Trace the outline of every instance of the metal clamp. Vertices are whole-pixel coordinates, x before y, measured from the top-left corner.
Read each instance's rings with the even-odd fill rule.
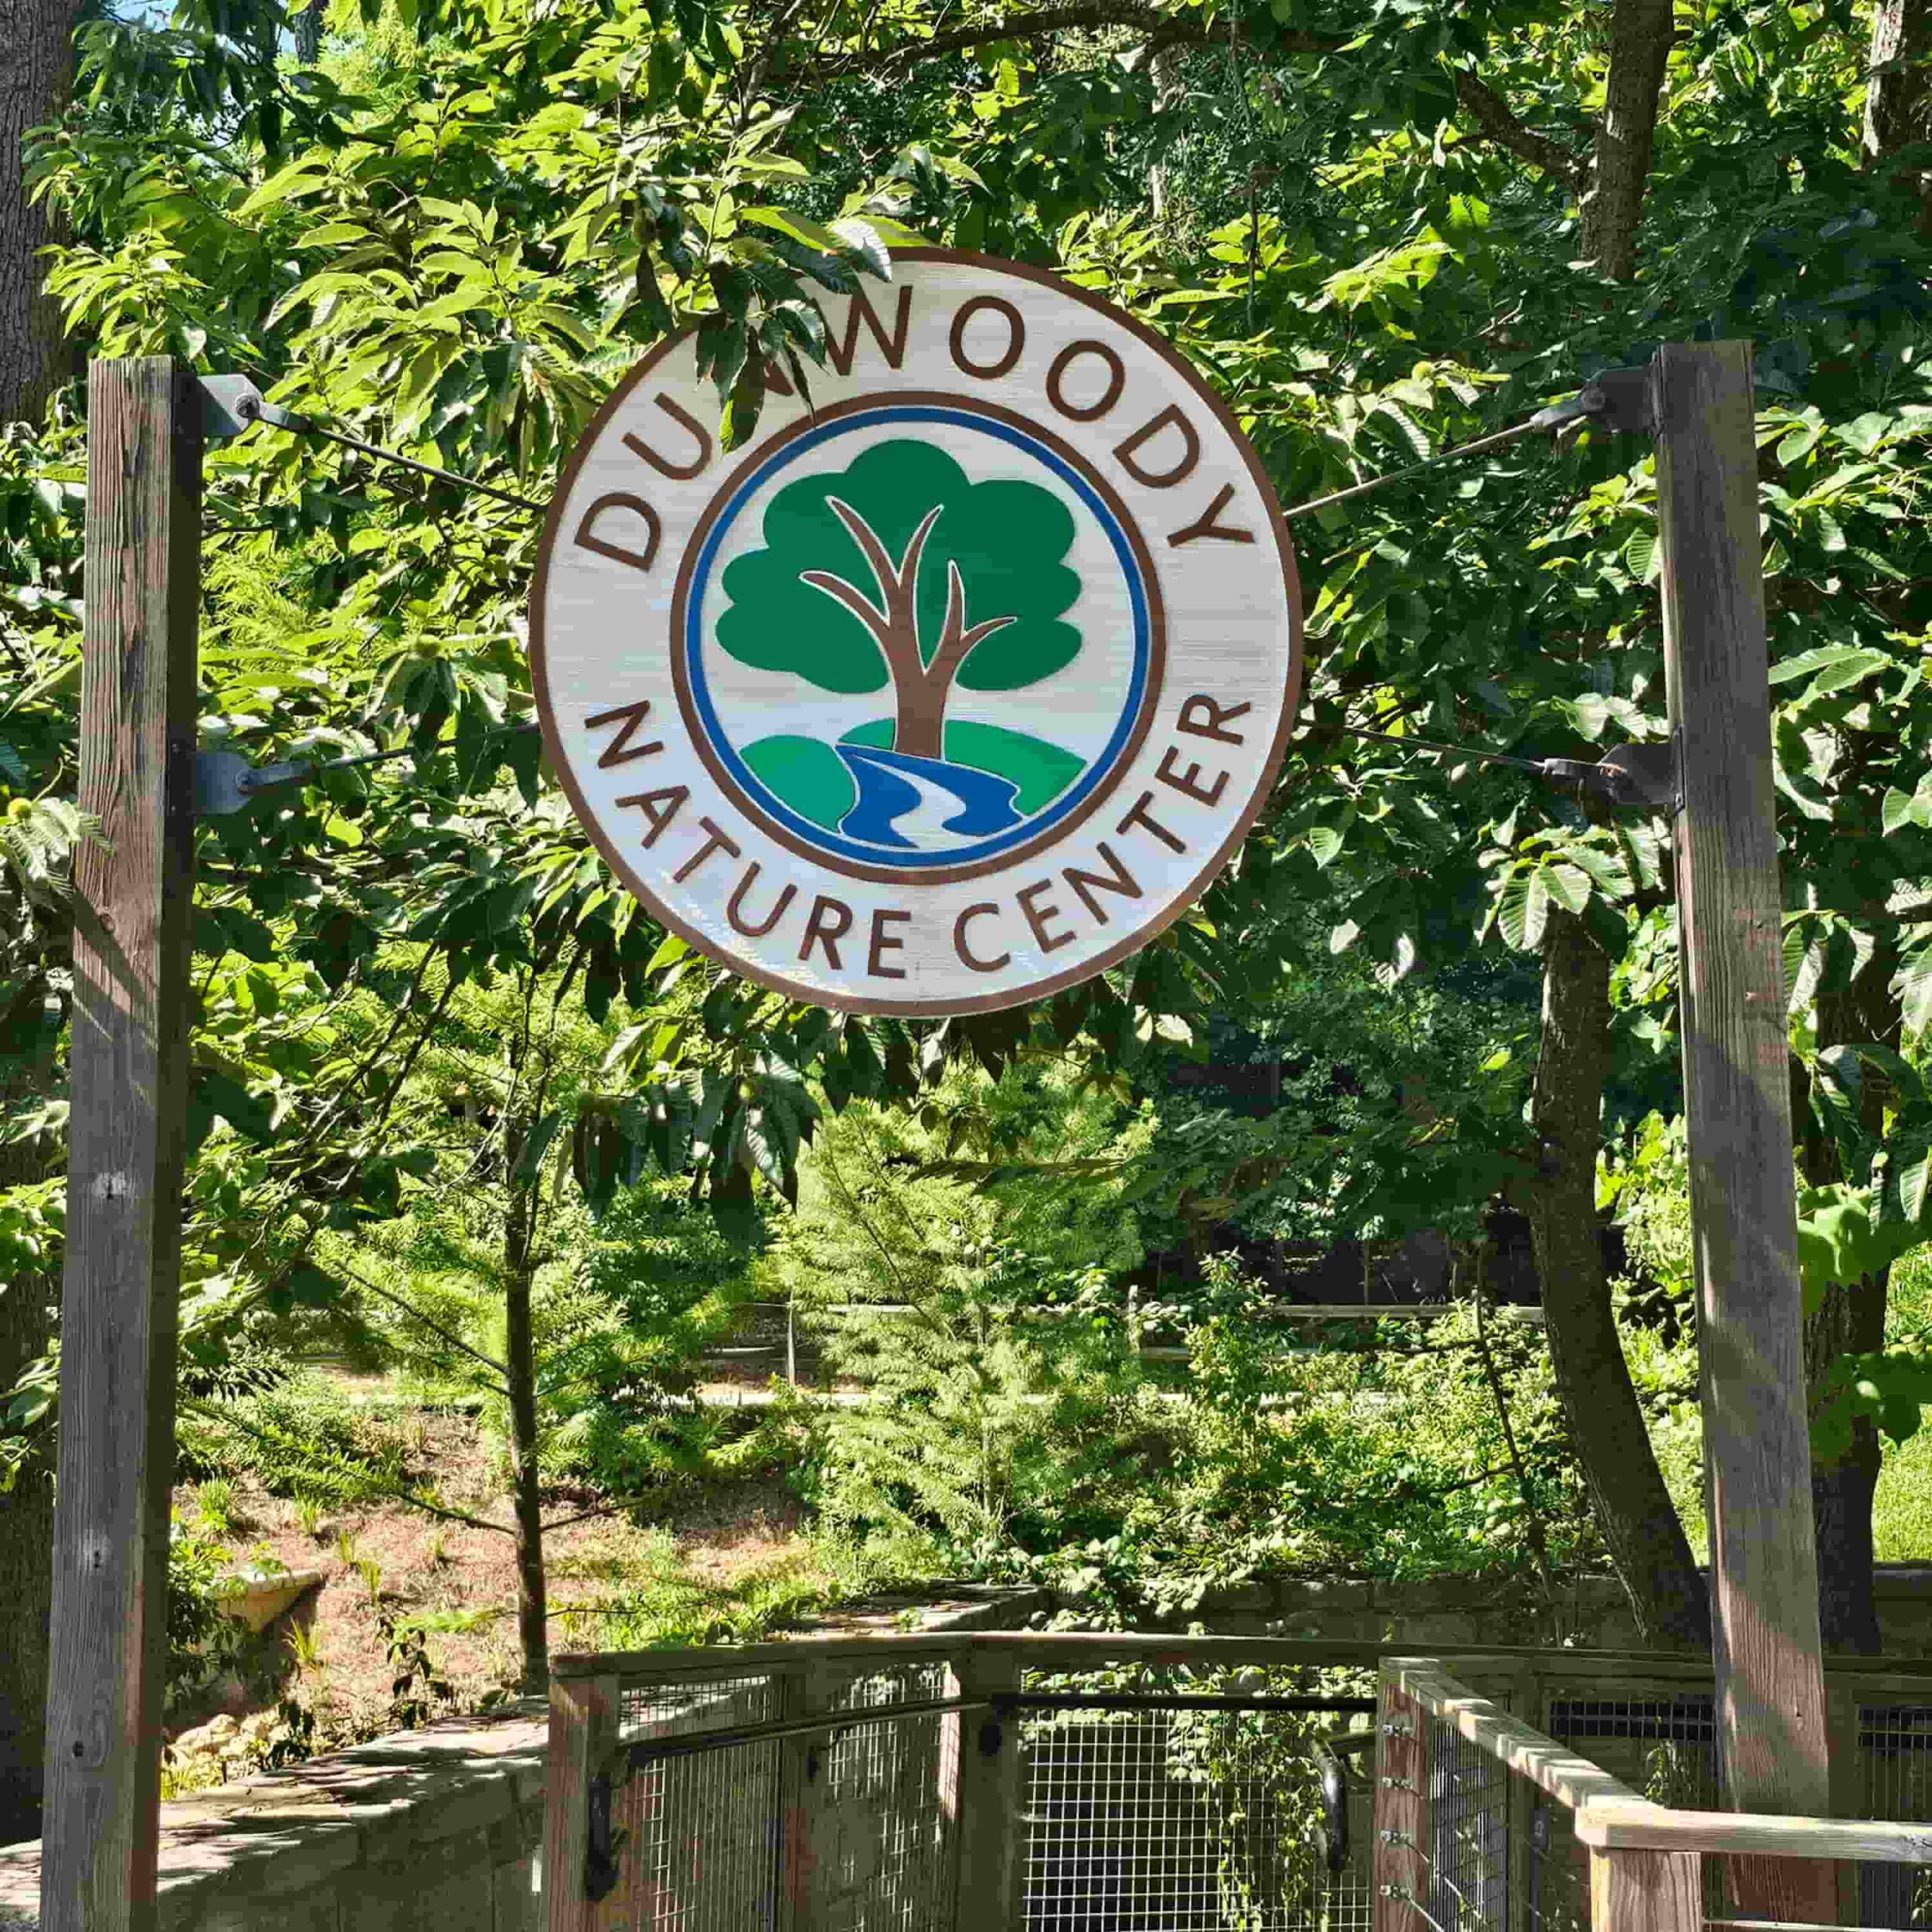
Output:
[[[1601,371],[1580,392],[1577,400],[1586,406],[1582,413],[1600,426],[1617,433],[1653,434],[1655,426],[1651,372],[1647,367],[1637,365]]]
[[[1323,1817],[1318,1835],[1330,1875],[1339,1877],[1346,1868],[1349,1849],[1348,1789],[1345,1771],[1340,1758],[1318,1741],[1312,1746],[1312,1758],[1319,1772]]]
[[[257,422],[300,432],[311,428],[307,419],[265,400],[253,380],[244,375],[232,374],[200,377],[197,384],[203,401],[203,427],[205,436],[213,440],[237,437]]]
[[[1575,785],[1617,806],[1640,806],[1674,814],[1682,810],[1682,787],[1678,739],[1675,734],[1670,742],[1630,744],[1614,748],[1595,762],[1555,758],[1541,761],[1542,775],[1549,781]]]
[[[583,1875],[585,1897],[592,1903],[603,1900],[615,1889],[621,1874],[617,1857],[628,1834],[613,1833],[611,1826],[612,1780],[608,1774],[601,1774],[590,1780],[588,1791],[588,1831]]]

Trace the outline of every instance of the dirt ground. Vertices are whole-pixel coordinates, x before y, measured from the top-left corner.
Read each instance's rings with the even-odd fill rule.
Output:
[[[433,1519],[400,1502],[328,1512],[308,1532],[294,1504],[242,1478],[210,1521],[196,1485],[177,1489],[174,1504],[183,1521],[219,1538],[240,1570],[272,1559],[293,1571],[319,1571],[322,1580],[254,1644],[242,1668],[169,1716],[169,1739],[221,1711],[240,1718],[294,1694],[321,1719],[365,1719],[389,1706],[394,1674],[378,1620],[383,1611],[423,1625],[434,1669],[451,1684],[457,1708],[475,1708],[491,1692],[516,1688],[521,1672],[510,1506],[491,1451],[473,1417],[418,1411],[423,1468],[450,1507],[502,1528]],[[691,1641],[728,1632],[734,1619],[784,1598],[810,1599],[817,1580],[795,1500],[776,1482],[690,1491],[672,1510],[642,1525],[620,1514],[568,1524],[546,1535],[552,1651],[626,1646],[672,1635]],[[564,1492],[546,1497],[546,1520],[561,1522],[595,1506],[595,1497]]]

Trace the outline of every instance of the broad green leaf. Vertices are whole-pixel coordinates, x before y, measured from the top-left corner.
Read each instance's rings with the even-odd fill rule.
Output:
[[[740,211],[740,218],[777,230],[806,245],[834,255],[842,253],[847,245],[832,230],[809,218],[787,211],[771,207],[755,207]]]

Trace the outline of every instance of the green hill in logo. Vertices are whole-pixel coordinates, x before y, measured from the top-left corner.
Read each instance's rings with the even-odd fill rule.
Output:
[[[944,727],[943,752],[946,761],[969,766],[1009,780],[1018,787],[1014,805],[1021,817],[1029,817],[1052,802],[1082,772],[1085,763],[1077,754],[1030,734],[971,721],[955,721]],[[743,749],[740,755],[757,780],[799,815],[831,832],[857,803],[857,788],[849,766],[824,742],[793,734],[774,734]],[[892,748],[894,720],[881,718],[845,733],[841,743],[883,749]]]
[[[975,484],[946,451],[924,442],[897,439],[874,445],[841,472],[805,476],[778,491],[764,514],[764,548],[738,557],[722,573],[728,604],[716,623],[718,645],[738,661],[841,694],[891,691],[892,712],[846,733],[843,743],[932,762],[903,768],[934,774],[943,791],[948,766],[993,774],[1015,786],[1011,810],[1023,819],[1043,808],[1078,777],[1086,761],[1051,741],[1017,728],[947,718],[955,691],[1020,692],[1066,668],[1081,650],[1080,631],[1063,618],[1081,594],[1081,577],[1063,561],[1076,534],[1072,512],[1054,491],[1026,480],[1002,478]],[[857,807],[872,763],[842,757],[831,744],[783,732],[737,748],[753,777],[801,817],[831,832]]]

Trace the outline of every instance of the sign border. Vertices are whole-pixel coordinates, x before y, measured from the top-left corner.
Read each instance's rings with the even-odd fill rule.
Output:
[[[1233,438],[1259,493],[1288,592],[1290,663],[1278,724],[1258,783],[1224,840],[1166,908],[1081,964],[1021,988],[961,998],[891,1000],[809,984],[734,958],[718,959],[700,929],[664,906],[634,875],[605,829],[587,807],[556,734],[547,694],[543,616],[550,559],[580,465],[616,411],[666,357],[697,331],[696,323],[663,340],[629,369],[576,439],[560,475],[543,526],[530,595],[528,649],[535,703],[546,755],[580,826],[616,875],[656,921],[734,975],[802,1004],[851,1014],[906,1019],[967,1017],[1035,1003],[1109,970],[1159,937],[1197,901],[1244,841],[1272,798],[1300,709],[1304,661],[1302,594],[1294,553],[1272,483],[1227,403],[1169,343],[1131,312],[1044,268],[971,251],[919,245],[891,250],[894,263],[928,261],[956,263],[1028,280],[1063,295],[1126,328],[1176,374]]]

